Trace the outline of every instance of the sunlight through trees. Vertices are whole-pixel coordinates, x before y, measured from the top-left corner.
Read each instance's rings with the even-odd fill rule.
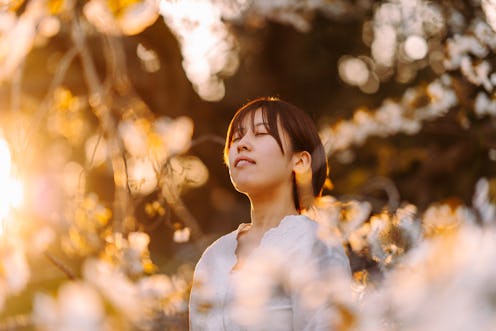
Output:
[[[280,94],[307,103],[317,122],[331,168],[323,196],[308,213],[319,222],[319,238],[328,243],[337,235],[350,258],[353,275],[351,289],[343,279],[329,277],[328,281],[307,287],[307,302],[331,299],[336,330],[493,330],[495,325],[496,229],[496,61],[496,1],[355,0],[126,0],[9,0],[0,2],[0,306],[0,330],[186,330],[193,267],[201,251],[218,235],[227,232],[238,219],[222,224],[228,217],[242,217],[243,203],[223,185],[221,148],[232,109],[257,93]],[[255,286],[252,319],[263,306],[261,288],[270,291],[288,281],[278,262],[281,257],[275,256],[252,267],[252,281],[262,274],[272,281]],[[312,279],[308,269],[299,280]],[[342,293],[351,290],[353,301]],[[325,84],[318,76],[334,83]]]

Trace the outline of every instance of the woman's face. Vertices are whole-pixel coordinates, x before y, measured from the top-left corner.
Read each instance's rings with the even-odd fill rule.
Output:
[[[292,188],[292,176],[293,170],[291,146],[287,135],[282,129],[278,120],[278,129],[282,142],[284,153],[281,150],[275,138],[269,133],[263,120],[262,111],[259,109],[254,112],[253,123],[250,114],[245,117],[239,130],[234,131],[228,155],[230,177],[235,188],[240,192],[247,194],[262,192],[273,189],[282,185],[288,185]]]

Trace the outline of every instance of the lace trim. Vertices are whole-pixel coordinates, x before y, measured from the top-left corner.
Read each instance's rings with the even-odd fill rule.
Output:
[[[304,215],[287,215],[280,221],[278,225],[267,230],[263,235],[258,246],[256,247],[247,255],[245,260],[247,260],[252,256],[254,252],[267,245],[267,242],[274,242],[279,243],[282,239],[287,238],[286,234],[293,231],[293,229],[299,226],[302,226],[305,219],[311,222],[315,222]],[[232,252],[234,262],[232,264],[230,268],[231,273],[237,270],[241,269],[237,253],[239,243],[238,239],[242,232],[252,225],[249,223],[241,223],[235,233],[234,240],[234,249]]]

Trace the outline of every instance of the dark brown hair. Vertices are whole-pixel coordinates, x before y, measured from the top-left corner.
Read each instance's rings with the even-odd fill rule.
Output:
[[[227,134],[224,151],[224,159],[227,165],[229,149],[232,143],[232,139],[235,132],[242,129],[242,125],[246,116],[251,116],[252,126],[253,124],[255,111],[260,109],[262,113],[262,117],[269,134],[276,140],[283,154],[285,154],[277,124],[279,118],[283,130],[286,132],[290,140],[292,152],[297,152],[306,151],[311,154],[312,182],[313,193],[315,197],[319,196],[322,192],[322,188],[327,176],[327,160],[323,146],[314,123],[308,114],[294,105],[290,103],[274,97],[262,97],[253,100],[247,103],[237,110],[230,123]],[[296,190],[296,185],[293,188],[296,208],[300,210]]]

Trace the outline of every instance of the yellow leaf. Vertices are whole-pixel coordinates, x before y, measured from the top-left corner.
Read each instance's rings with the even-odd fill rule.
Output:
[[[51,15],[52,13],[52,15],[60,13],[65,8],[67,4],[67,0],[52,0],[48,1],[48,8]]]
[[[5,11],[3,10],[11,11],[15,11],[21,7],[24,3],[26,1],[22,0],[0,0],[0,11]]]
[[[108,0],[107,3],[110,10],[117,16],[128,7],[132,5],[140,2],[140,0]]]

